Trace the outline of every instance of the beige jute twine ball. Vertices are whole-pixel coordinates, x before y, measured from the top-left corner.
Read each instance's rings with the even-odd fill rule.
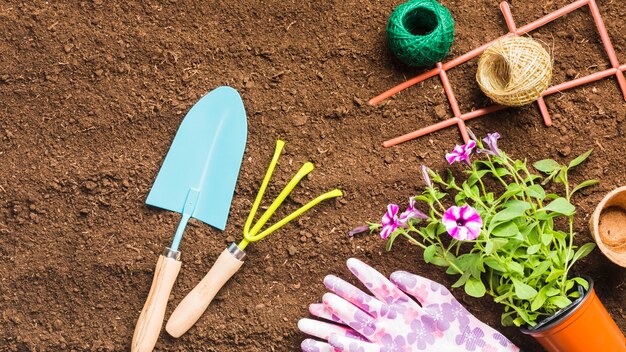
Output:
[[[521,106],[531,103],[540,98],[542,93],[548,88],[552,75],[552,59],[550,54],[538,41],[525,37],[511,36],[498,41],[488,47],[480,57],[476,77],[482,91],[496,103],[507,106]]]

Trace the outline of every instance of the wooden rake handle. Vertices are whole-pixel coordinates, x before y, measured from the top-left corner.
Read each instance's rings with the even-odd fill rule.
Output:
[[[171,290],[180,270],[182,263],[180,260],[180,252],[171,250],[167,248],[164,254],[159,256],[149,294],[136,324],[131,347],[131,352],[148,352],[152,351],[159,336],[163,322],[167,304]]]
[[[221,253],[217,260],[210,270],[205,276],[179,304],[170,317],[166,325],[166,331],[172,336],[177,338],[181,336],[191,328],[197,321],[208,307],[215,296],[223,286],[239,269],[242,266],[245,253],[234,243]]]

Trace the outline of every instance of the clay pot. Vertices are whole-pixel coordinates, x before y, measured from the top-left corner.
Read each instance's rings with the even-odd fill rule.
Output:
[[[606,195],[598,205],[591,218],[589,224],[591,233],[598,247],[602,252],[606,256],[615,263],[626,268],[626,186],[615,189]]]
[[[597,296],[593,288],[593,280],[586,278],[589,283],[589,289],[584,294],[581,299],[556,314],[548,324],[530,329],[521,329],[523,333],[533,336],[548,352],[584,352],[597,351],[626,352],[626,339]]]

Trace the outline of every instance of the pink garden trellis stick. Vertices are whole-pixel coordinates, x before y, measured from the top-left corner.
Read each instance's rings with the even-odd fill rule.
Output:
[[[500,4],[509,32],[501,37],[479,47],[446,63],[437,63],[435,68],[394,87],[370,100],[369,104],[374,105],[411,86],[438,75],[441,79],[444,91],[449,102],[454,116],[435,124],[395,138],[384,142],[384,147],[390,147],[406,141],[420,137],[456,124],[465,142],[469,141],[469,136],[465,125],[465,121],[507,108],[501,105],[494,105],[465,113],[461,112],[447,75],[447,71],[479,55],[488,47],[499,40],[512,35],[523,35],[588,4],[610,62],[611,68],[550,87],[543,92],[541,97],[537,100],[538,107],[546,125],[551,126],[552,122],[545,102],[543,97],[615,75],[625,100],[626,100],[626,80],[623,73],[626,69],[626,64],[620,65],[595,0],[578,0],[541,18],[522,27],[517,28],[510,10],[509,4],[505,1]]]

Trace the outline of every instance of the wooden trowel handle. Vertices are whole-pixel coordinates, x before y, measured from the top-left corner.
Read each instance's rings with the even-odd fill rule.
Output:
[[[233,243],[230,247],[222,252],[213,266],[207,274],[180,303],[175,309],[168,321],[166,325],[166,331],[172,336],[177,338],[181,336],[193,326],[207,308],[217,293],[222,287],[239,269],[242,265],[245,254]]]
[[[180,252],[171,250],[167,248],[164,254],[159,256],[149,294],[137,322],[134,333],[131,348],[131,352],[149,352],[153,350],[160,333],[164,318],[166,308],[172,287],[177,277],[181,267]]]

